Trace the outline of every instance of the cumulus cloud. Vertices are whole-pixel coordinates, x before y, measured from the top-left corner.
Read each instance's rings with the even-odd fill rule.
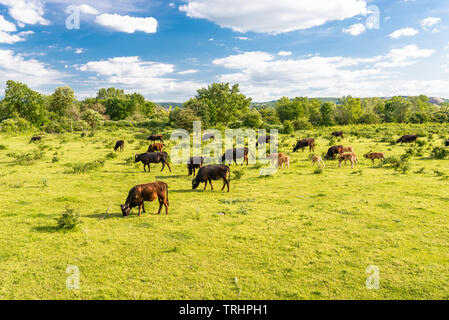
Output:
[[[6,20],[3,15],[0,15],[0,31],[9,32],[15,32],[17,29],[14,23],[12,23]]]
[[[193,81],[182,81],[174,77],[175,66],[171,64],[148,61],[144,61],[139,57],[133,56],[131,57],[116,57],[105,60],[97,61],[92,61],[76,67],[83,72],[96,73],[95,84],[98,88],[109,85],[118,86],[126,90],[140,92],[154,100],[161,99],[177,99],[182,100],[194,93],[196,89],[206,84]],[[188,74],[192,74],[194,70],[186,70]],[[177,74],[182,74],[182,71]]]
[[[25,41],[25,39],[17,35],[13,35],[6,32],[0,31],[0,43],[7,44],[13,44],[18,42]]]
[[[230,28],[235,31],[244,33],[251,31],[259,33],[268,33],[275,34],[306,29],[313,27],[322,25],[329,21],[336,20],[342,20],[367,13],[367,4],[365,0],[304,0],[300,1],[288,0],[267,1],[253,0],[186,0],[187,4],[180,6],[179,10],[186,13],[187,16],[194,18],[206,19],[226,28]]]
[[[441,22],[441,18],[429,17],[420,21],[420,26],[425,30]]]
[[[343,33],[347,33],[353,36],[357,36],[365,32],[366,30],[366,28],[364,24],[358,23],[359,24],[354,24],[347,28],[343,29]]]
[[[286,51],[282,51],[278,52],[278,55],[281,56],[288,56],[292,55],[292,52]]]
[[[80,12],[87,14],[94,15],[98,15],[99,13],[99,11],[93,7],[92,6],[85,4],[83,4],[79,6]]]
[[[28,24],[34,25],[36,24],[47,25],[51,24],[43,16],[44,13],[43,4],[42,2],[34,0],[0,0],[0,4],[6,6],[8,10],[9,15],[18,22],[22,26]]]
[[[158,24],[157,20],[151,17],[139,18],[141,17],[132,17],[127,15],[123,16],[116,14],[102,14],[97,16],[95,20],[97,24],[110,28],[117,31],[128,33],[133,33],[137,31],[141,31],[145,33],[156,33],[157,31]]]
[[[24,55],[16,54],[11,50],[4,50],[0,49],[0,86],[4,85],[6,81],[11,79],[25,83],[36,89],[40,88],[45,85],[56,84],[60,84],[64,75],[45,64],[35,59],[26,59]]]
[[[213,64],[234,71],[220,76],[219,81],[234,83],[240,83],[243,92],[253,97],[257,101],[263,101],[276,99],[282,96],[292,96],[305,95],[313,97],[320,96],[341,96],[349,93],[356,96],[389,95],[394,94],[391,88],[399,87],[404,89],[403,80],[398,80],[398,76],[394,70],[415,63],[421,59],[429,57],[433,54],[433,50],[420,49],[414,45],[392,50],[385,55],[365,58],[337,57],[329,57],[313,56],[299,59],[281,58],[265,52],[247,52],[214,60]],[[443,89],[440,82],[435,91]],[[419,88],[415,84],[409,88]],[[426,84],[425,88],[429,88],[429,84]],[[415,94],[421,91],[416,89]]]
[[[404,28],[395,31],[389,35],[389,37],[394,39],[398,39],[405,36],[410,37],[415,35],[419,33],[420,32],[416,29],[412,28]]]
[[[194,74],[199,72],[199,70],[193,69],[189,69],[187,70],[178,72],[178,74],[183,75],[187,75]]]

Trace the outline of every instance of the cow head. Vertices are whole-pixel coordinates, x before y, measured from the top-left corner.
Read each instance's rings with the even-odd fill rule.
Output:
[[[193,190],[197,189],[200,183],[199,179],[196,178],[192,180],[192,188]]]
[[[124,217],[129,216],[131,209],[128,204],[123,205],[119,206],[121,207],[122,213]]]
[[[139,160],[139,156],[137,153],[135,156],[135,162],[138,162]]]

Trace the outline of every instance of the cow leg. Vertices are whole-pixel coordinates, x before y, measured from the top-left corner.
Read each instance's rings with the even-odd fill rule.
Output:
[[[205,182],[205,186],[203,190],[206,190],[207,185],[208,181],[206,180]]]
[[[163,161],[162,166],[161,173],[163,171],[165,167],[165,163]]]
[[[142,205],[143,213],[146,213],[145,207],[143,202]]]
[[[169,170],[169,172],[173,172],[171,170],[171,168],[168,162],[165,164],[168,166]]]
[[[163,204],[163,200],[159,198],[159,209],[157,214],[159,215],[162,209]]]
[[[139,209],[138,216],[140,217],[141,216],[142,204],[139,204]]]
[[[211,186],[211,190],[213,190],[213,187],[211,179],[209,179],[209,182]]]
[[[221,190],[222,191],[223,191],[226,185],[226,180],[224,177],[223,182],[223,186]]]

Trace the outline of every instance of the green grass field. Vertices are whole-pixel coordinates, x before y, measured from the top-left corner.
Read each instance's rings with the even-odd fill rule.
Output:
[[[317,137],[317,155],[325,152],[331,143],[327,138],[330,128],[281,136],[280,150],[291,154],[291,168],[281,170],[273,177],[260,177],[258,166],[241,167],[231,166],[231,173],[237,169],[244,174],[239,180],[231,179],[231,193],[220,192],[222,182],[214,182],[215,191],[191,190],[191,180],[184,165],[172,165],[173,172],[160,172],[161,165],[152,165],[152,173],[144,173],[142,166],[125,162],[135,154],[146,151],[148,144],[142,137],[149,132],[136,129],[105,130],[92,137],[81,138],[80,134],[46,135],[41,143],[29,144],[30,135],[13,137],[0,136],[0,235],[0,299],[448,299],[449,275],[449,160],[431,160],[429,152],[449,135],[449,126],[433,125],[434,135],[428,136],[428,127],[371,127],[343,128],[349,135],[335,143],[353,146],[359,157],[359,164],[354,170],[348,166],[338,169],[338,161],[326,161],[327,166],[321,174],[313,173],[308,152],[290,153],[297,138]],[[132,186],[158,180],[169,183],[170,215],[154,215],[158,207],[156,202],[146,204],[148,214],[138,217],[136,208],[130,217],[122,218],[119,205],[123,204]],[[401,156],[410,148],[419,152],[411,157],[409,172],[402,174],[364,159],[363,154],[369,151],[385,152],[389,156]],[[120,137],[126,141],[125,152],[117,152],[118,158],[107,159],[103,168],[84,174],[70,173],[67,163],[84,163],[105,158],[112,150],[112,143]],[[402,146],[378,141],[394,128],[393,139],[408,129],[426,132],[423,146]],[[75,208],[83,222],[74,232],[56,230],[56,220],[68,207]],[[376,265],[380,271],[380,290],[368,290],[365,285],[369,265]],[[80,290],[66,289],[67,269],[72,264],[80,269]],[[7,154],[42,150],[45,154],[30,163],[20,163]]]

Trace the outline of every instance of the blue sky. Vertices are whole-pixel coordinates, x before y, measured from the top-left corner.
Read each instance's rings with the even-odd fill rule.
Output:
[[[122,1],[0,0],[0,89],[3,93],[5,82],[10,79],[23,82],[44,93],[51,93],[57,86],[70,85],[79,98],[94,96],[99,88],[113,86],[121,88],[128,92],[139,92],[152,101],[184,101],[195,95],[196,89],[211,83],[221,81],[240,84],[241,90],[256,101],[274,100],[283,96],[336,97],[349,94],[362,97],[424,94],[449,98],[449,5],[447,0],[244,0]],[[79,29],[69,29],[65,24],[71,13],[78,11],[80,18]],[[65,12],[70,5],[73,11]]]

